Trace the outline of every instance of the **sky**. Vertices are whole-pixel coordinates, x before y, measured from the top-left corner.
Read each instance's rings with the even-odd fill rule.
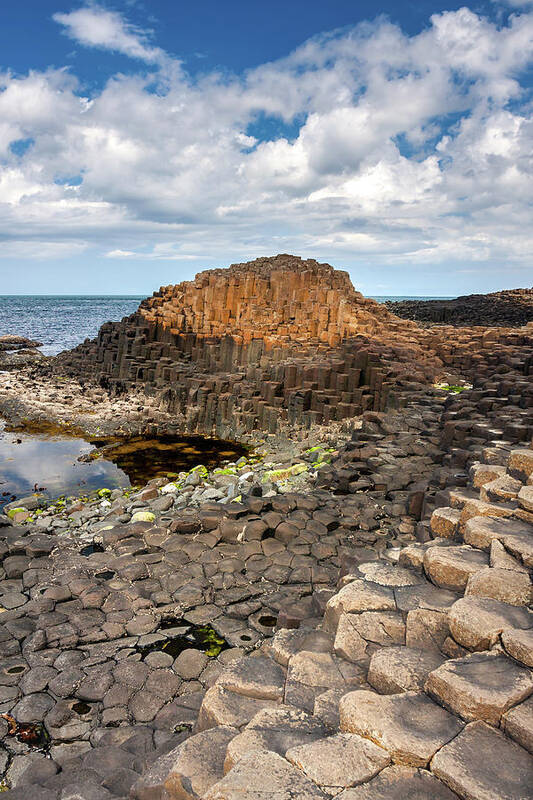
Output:
[[[453,295],[533,285],[533,0],[463,4],[425,1],[377,2],[350,0],[272,0],[266,3],[237,0],[118,0],[82,4],[56,0],[26,0],[2,5],[0,12],[0,294],[148,294],[162,286],[189,279],[202,269],[288,252],[348,270],[357,289],[368,295]]]

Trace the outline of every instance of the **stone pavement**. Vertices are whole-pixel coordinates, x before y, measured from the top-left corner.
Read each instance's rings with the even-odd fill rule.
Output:
[[[136,800],[183,797],[228,800],[338,797],[344,800],[383,800],[396,798],[486,800],[529,800],[533,795],[533,625],[531,580],[533,519],[521,498],[533,483],[533,448],[506,450],[501,448],[496,479],[489,464],[475,464],[470,471],[470,493],[450,492],[451,506],[434,510],[430,523],[435,539],[401,549],[397,563],[362,562],[341,580],[342,587],[327,603],[323,623],[315,631],[303,623],[297,630],[281,630],[257,652],[234,662],[217,679],[204,697],[192,737],[159,760],[132,787],[130,797]],[[516,482],[512,501],[500,488],[502,475]],[[509,591],[502,600],[502,586],[519,578],[519,592]],[[492,493],[491,503],[477,498]]]
[[[178,798],[286,800],[337,797],[343,800],[399,798],[485,800],[529,800],[533,795],[533,619],[532,612],[533,522],[527,489],[533,485],[533,449],[502,444],[485,448],[490,459],[470,466],[468,486],[445,491],[449,504],[430,513],[427,540],[386,551],[388,558],[368,558],[368,550],[353,548],[334,593],[312,584],[307,614],[277,622],[278,630],[247,655],[241,646],[223,651],[214,663],[198,650],[184,650],[175,660],[163,650],[153,650],[140,661],[139,644],[165,634],[157,619],[161,611],[149,592],[137,592],[134,615],[121,569],[120,545],[137,555],[134,564],[165,563],[165,558],[141,559],[147,536],[160,548],[162,534],[151,526],[122,538],[115,527],[104,533],[117,551],[117,577],[86,587],[80,579],[69,582],[70,555],[66,553],[65,579],[35,598],[23,617],[6,609],[7,618],[2,683],[5,701],[25,693],[9,711],[19,724],[44,720],[52,739],[48,757],[9,736],[8,773],[17,784],[8,797],[56,800],[122,797],[134,800],[171,800]],[[15,611],[23,596],[16,576],[28,554],[5,558],[14,590],[3,598]],[[204,596],[198,623],[222,617],[215,593],[210,604]],[[196,536],[195,562],[209,563],[209,532]],[[228,615],[227,638],[236,645],[243,623]],[[94,641],[96,630],[107,631],[116,625],[114,641]],[[172,575],[180,573],[187,536],[182,543]],[[195,593],[199,587],[190,581],[176,590]],[[222,578],[240,571],[221,572],[224,554],[215,571]],[[80,631],[88,629],[93,640],[84,642]],[[23,654],[13,645],[8,641],[24,642]],[[38,548],[32,561],[47,558]],[[260,544],[280,542],[275,535]],[[239,580],[224,591],[236,591]]]

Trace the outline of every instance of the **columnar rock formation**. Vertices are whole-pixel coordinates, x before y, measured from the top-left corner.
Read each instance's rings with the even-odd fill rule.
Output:
[[[347,274],[326,265],[284,254],[200,273],[194,281],[163,288],[141,304],[137,312],[120,323],[105,324],[96,338],[59,357],[57,370],[94,379],[118,392],[140,386],[147,394],[159,397],[162,409],[170,413],[176,432],[196,432],[236,438],[252,430],[278,431],[284,426],[303,427],[353,417],[367,410],[379,411],[404,405],[415,387],[434,381],[445,368],[473,369],[480,375],[494,362],[498,364],[509,343],[516,345],[524,334],[505,329],[494,329],[488,335],[478,329],[423,331],[416,324],[394,316],[385,307],[356,293]]]
[[[118,391],[134,387],[161,399],[180,428],[239,430],[338,418],[356,408],[408,402],[408,407],[391,413],[365,412],[357,422],[311,431],[305,443],[284,442],[283,470],[247,462],[210,475],[217,487],[232,486],[240,493],[209,492],[198,469],[177,483],[158,478],[137,492],[59,502],[35,515],[0,517],[0,712],[0,770],[14,800],[208,800],[307,799],[533,800],[533,584],[533,393],[532,324],[519,328],[418,328],[359,298],[345,278],[328,267],[281,257],[199,276],[198,283],[161,291],[123,323],[104,326],[98,338],[59,358],[57,368],[85,380],[92,377]],[[469,379],[475,387],[453,395],[427,384],[441,370]],[[323,321],[313,333],[305,325],[306,302]],[[71,394],[72,382],[52,381],[53,397]],[[139,391],[134,397],[143,418],[148,414]],[[104,390],[83,386],[89,399]],[[336,316],[343,292],[349,299]]]

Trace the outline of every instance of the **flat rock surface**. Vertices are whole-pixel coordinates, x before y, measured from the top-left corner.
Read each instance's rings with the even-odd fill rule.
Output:
[[[443,656],[434,651],[423,650],[407,647],[388,647],[377,651],[371,658],[367,678],[369,684],[381,694],[393,694],[404,691],[411,691],[422,690],[429,673],[441,665],[444,660]]]
[[[471,723],[452,741],[436,754],[431,763],[431,771],[461,797],[470,800],[529,800],[533,797],[533,760],[528,752],[489,725],[481,721]]]
[[[448,618],[451,632],[455,640],[464,647],[474,650],[484,650],[496,643],[500,634],[507,629],[513,629],[528,630],[533,628],[533,614],[526,609],[517,607],[491,599],[471,597],[466,597],[457,601],[449,611]]]
[[[456,735],[463,727],[461,722],[423,694],[412,692],[386,696],[381,696],[365,690],[348,693],[340,700],[340,712],[341,730],[357,733],[372,740],[388,751],[395,762],[412,766],[426,766],[435,752]]]
[[[193,736],[157,761],[132,788],[130,794],[132,800],[152,800],[157,794],[194,800],[202,795],[223,776],[223,765],[228,744],[237,733],[237,729],[220,726]]]
[[[276,753],[259,752],[245,755],[225,777],[204,794],[203,800],[322,800],[327,797],[322,791],[299,770]]]
[[[289,748],[310,743],[327,735],[328,730],[321,720],[301,710],[288,706],[280,706],[276,708],[266,708],[259,712],[250,722],[243,731],[232,740],[227,747],[224,769],[227,773],[243,755],[251,751],[273,751],[284,757]]]
[[[376,777],[364,785],[347,790],[338,796],[339,800],[457,800],[457,795],[433,775],[425,770],[401,766],[392,766],[385,769]]]
[[[439,702],[467,721],[480,719],[495,726],[499,725],[502,714],[512,706],[522,701],[533,692],[533,675],[530,670],[519,666],[511,659],[501,653],[488,652],[473,654],[463,658],[449,660],[429,674],[426,684],[426,691]]]
[[[365,782],[375,775],[390,763],[390,756],[385,750],[372,742],[353,734],[338,734],[328,738],[291,748],[286,755],[287,760],[299,768],[317,784],[329,791],[334,791]]]

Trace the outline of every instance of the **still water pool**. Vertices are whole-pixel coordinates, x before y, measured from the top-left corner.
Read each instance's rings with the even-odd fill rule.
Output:
[[[199,437],[132,438],[128,440],[89,441],[79,438],[47,433],[9,432],[0,419],[0,506],[38,490],[53,498],[62,495],[80,495],[103,487],[112,488],[142,485],[154,477],[162,477],[191,469],[200,462],[210,469],[228,460],[234,460],[245,454],[245,449],[237,444]],[[105,446],[100,458],[91,458],[101,446]]]

